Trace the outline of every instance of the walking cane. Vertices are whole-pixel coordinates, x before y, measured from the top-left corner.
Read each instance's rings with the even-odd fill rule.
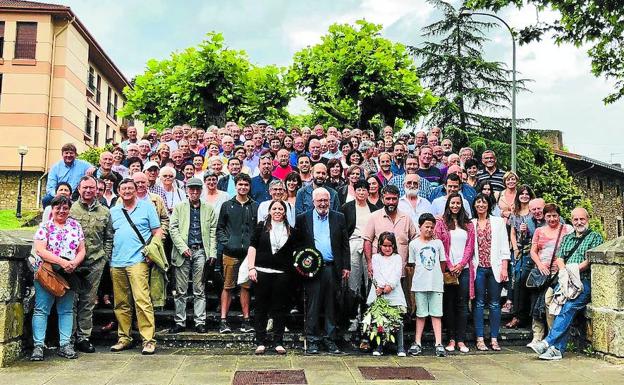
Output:
[[[307,335],[306,331],[307,309],[306,296],[306,292],[305,283],[303,286],[303,297],[304,295],[303,302],[303,312],[304,320],[303,324],[304,328],[303,330],[304,340],[304,354],[307,354]]]

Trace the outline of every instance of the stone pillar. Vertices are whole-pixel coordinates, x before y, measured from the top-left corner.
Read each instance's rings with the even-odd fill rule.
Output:
[[[588,306],[587,312],[590,322],[591,341],[594,350],[606,356],[621,360],[624,356],[624,236],[605,243],[587,252],[591,263],[592,302]]]
[[[22,356],[24,342],[22,338],[24,329],[24,306],[23,302],[26,283],[29,279],[29,271],[26,265],[26,259],[31,249],[30,243],[5,231],[0,231],[0,367],[5,367]]]

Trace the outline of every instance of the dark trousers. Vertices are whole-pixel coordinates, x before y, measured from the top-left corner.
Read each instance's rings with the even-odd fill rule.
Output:
[[[267,322],[269,313],[273,320],[273,341],[276,346],[282,344],[285,325],[286,314],[289,301],[289,290],[290,278],[287,273],[265,273],[257,271],[257,283],[254,284],[255,296],[255,321],[256,345],[267,345]]]
[[[450,339],[454,339],[458,342],[465,342],[468,313],[469,286],[470,274],[469,269],[464,269],[458,278],[460,285],[444,285],[444,292],[443,300],[444,310],[444,319],[448,333]]]
[[[306,306],[306,317],[305,334],[309,342],[319,342],[321,339],[318,327],[319,316],[322,310],[324,315],[325,327],[324,339],[335,339],[336,330],[335,309],[336,281],[332,265],[325,265],[315,278],[305,282],[305,287],[307,299]]]
[[[516,261],[514,276],[513,308],[513,315],[519,319],[522,324],[526,325],[530,323],[531,303],[531,290],[526,287],[526,282],[534,264],[530,257],[527,253],[526,255],[522,255],[520,259]]]

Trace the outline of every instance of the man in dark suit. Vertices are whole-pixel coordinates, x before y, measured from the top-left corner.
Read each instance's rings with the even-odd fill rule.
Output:
[[[309,343],[307,353],[316,354],[320,351],[318,345],[321,339],[318,329],[319,313],[324,313],[325,329],[325,334],[322,339],[329,352],[336,354],[342,353],[334,341],[336,337],[336,321],[335,310],[336,292],[341,280],[348,280],[350,272],[350,256],[349,243],[346,222],[343,214],[339,212],[330,210],[330,193],[324,188],[320,187],[313,191],[313,199],[314,209],[305,212],[296,217],[296,227],[302,247],[313,247],[321,252],[324,264],[319,273],[313,278],[305,282],[307,298],[305,333]]]

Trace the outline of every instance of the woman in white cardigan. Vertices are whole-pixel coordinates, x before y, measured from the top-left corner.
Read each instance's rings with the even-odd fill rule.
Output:
[[[472,219],[476,232],[475,252],[473,259],[473,263],[477,268],[475,279],[475,301],[474,319],[476,342],[476,346],[478,350],[484,351],[488,349],[484,342],[484,310],[486,298],[488,298],[491,341],[491,350],[500,351],[500,347],[497,340],[500,327],[501,314],[500,299],[503,283],[508,280],[507,268],[510,258],[509,242],[504,218],[491,216],[492,205],[490,200],[483,194],[477,194],[473,206],[476,218]]]

